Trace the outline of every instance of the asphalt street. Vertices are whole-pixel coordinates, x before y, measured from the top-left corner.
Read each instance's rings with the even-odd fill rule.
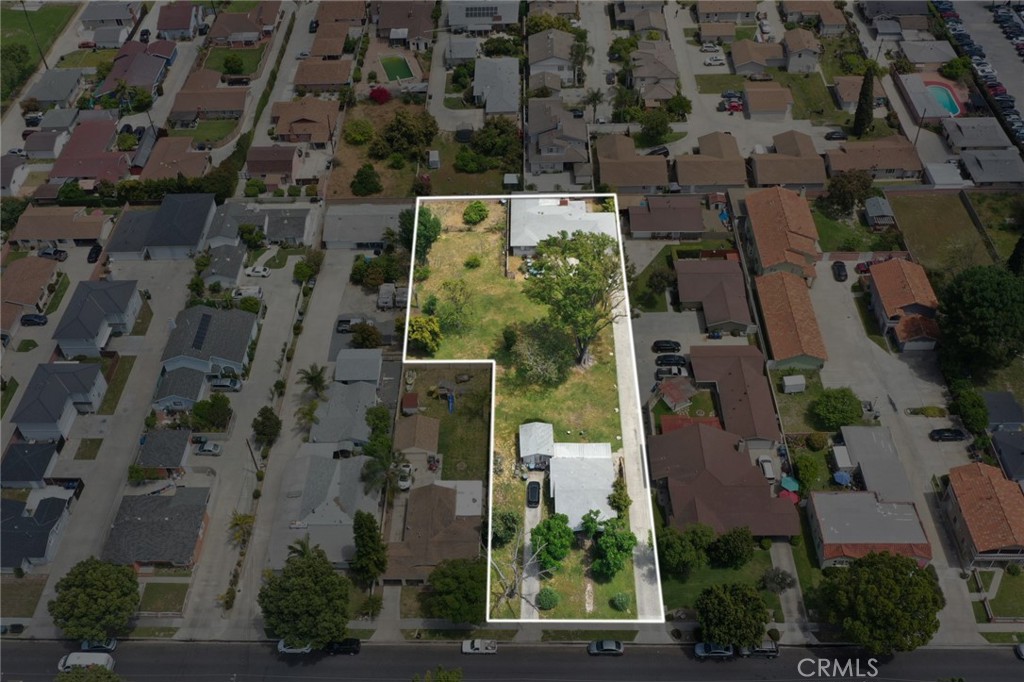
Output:
[[[1020,680],[1024,663],[1015,659],[1009,648],[921,650],[871,665],[867,656],[856,657],[852,649],[785,649],[777,660],[737,659],[729,661],[699,663],[693,659],[690,647],[626,646],[625,657],[608,659],[587,657],[583,644],[523,646],[502,643],[496,656],[461,656],[458,643],[364,646],[360,655],[352,657],[281,656],[268,644],[128,643],[121,643],[114,653],[117,673],[127,680],[153,682],[185,680],[301,680],[406,681],[438,666],[463,669],[465,681],[512,682],[522,680],[561,680],[566,682],[699,680],[704,681],[867,679],[907,682],[933,682],[961,676],[966,682],[1007,682]],[[5,680],[52,680],[59,657],[71,650],[64,642],[6,642],[2,645],[2,672]],[[823,665],[833,674],[819,675],[818,658],[829,662]],[[846,669],[838,672],[832,661],[836,661]]]

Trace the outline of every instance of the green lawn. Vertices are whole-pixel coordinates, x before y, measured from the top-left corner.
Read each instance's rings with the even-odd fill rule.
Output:
[[[551,587],[562,597],[554,609],[539,612],[542,619],[574,619],[623,620],[635,618],[635,586],[634,569],[632,561],[627,562],[626,567],[607,583],[592,581],[587,574],[588,557],[583,550],[574,548],[563,562],[561,568],[550,578],[542,581],[542,587]],[[611,605],[611,600],[617,593],[625,593],[631,596],[632,608],[627,612],[616,611]],[[593,584],[593,610],[587,614],[585,600],[586,586],[589,581]]]
[[[1024,632],[985,632],[980,634],[989,642],[995,644],[1005,644],[1024,643]]]
[[[737,26],[735,34],[735,40],[753,40],[756,38],[757,28],[752,26]]]
[[[11,378],[6,381],[5,386],[0,394],[0,416],[6,413],[6,409],[12,400],[16,392],[19,385],[16,379]]]
[[[589,641],[597,639],[610,639],[622,641],[634,641],[638,634],[638,630],[542,630],[542,641],[557,642],[576,642]]]
[[[794,100],[792,112],[792,119],[810,119],[815,125],[830,123],[837,124],[845,122],[851,115],[837,108],[832,97],[820,75],[816,72],[805,74],[790,73],[776,69],[768,69],[776,82],[785,87],[789,87]]]
[[[511,629],[487,628],[463,629],[454,628],[450,629],[426,629],[402,630],[403,638],[408,640],[457,641],[468,639],[488,639],[508,641],[514,638],[517,630]]]
[[[967,582],[969,592],[974,593],[979,593],[986,592],[990,589],[995,573],[994,571],[979,571],[981,579],[981,585],[979,586],[976,578],[976,574],[972,572],[970,579]]]
[[[232,0],[226,7],[221,10],[230,13],[247,13],[257,6],[260,0]]]
[[[956,272],[972,265],[992,265],[992,260],[958,195],[926,193],[888,197],[908,248],[923,266],[930,271],[951,271]]]
[[[150,582],[145,585],[139,606],[138,611],[176,613],[182,610],[189,587],[189,583],[162,583]]]
[[[438,450],[442,455],[442,475],[445,480],[475,480],[486,481],[489,454],[490,390],[490,373],[486,364],[474,365],[463,365],[456,371],[424,366],[416,368],[417,377],[415,390],[419,391],[419,402],[421,413],[441,420]],[[446,400],[427,397],[426,388],[437,385],[442,380],[454,381],[456,373],[465,373],[472,376],[469,382],[457,385],[458,395],[455,402],[455,411],[449,414]]]
[[[147,332],[153,317],[153,312],[148,300],[143,300],[142,305],[138,314],[130,335],[135,336],[145,336]]]
[[[58,277],[55,290],[50,299],[45,311],[46,315],[51,315],[57,311],[70,285],[70,281],[67,275],[61,272]]]
[[[226,74],[224,66],[224,59],[229,55],[236,55],[242,58],[242,66],[241,75],[254,75],[258,69],[267,44],[263,43],[251,48],[218,47],[211,49],[205,61],[205,67]]]
[[[1004,193],[970,192],[968,197],[1000,256],[1004,259],[1009,258],[1018,240],[1024,233],[1024,224],[1018,221],[1024,220],[1024,198],[1018,193]]]
[[[402,79],[412,78],[413,74],[411,69],[406,60],[400,56],[390,55],[392,56],[381,56],[379,60],[385,72],[389,81],[394,81]]]
[[[6,618],[31,618],[34,614],[39,600],[47,582],[47,575],[28,575],[22,578],[4,575],[0,580],[0,610]]]
[[[164,627],[140,626],[133,629],[130,634],[130,638],[137,639],[147,638],[150,639],[169,639],[174,637],[178,630],[176,627]]]
[[[499,169],[489,170],[483,173],[473,174],[457,172],[454,168],[454,164],[458,150],[463,145],[456,143],[450,133],[441,133],[434,139],[431,149],[438,149],[441,159],[441,168],[431,171],[426,171],[431,177],[433,192],[438,196],[502,194],[507,191],[503,186],[503,172]]]
[[[187,128],[169,128],[169,135],[181,137],[191,137],[197,142],[215,143],[230,136],[237,126],[238,121],[231,119],[200,120],[195,127]]]
[[[20,4],[4,3],[0,9],[0,39],[5,47],[15,44],[21,44],[28,48],[30,70],[26,70],[25,77],[9,83],[4,77],[2,96],[5,102],[14,90],[20,87],[40,63],[39,53],[36,47],[36,40],[45,55],[77,9],[75,4],[44,3],[38,10],[25,12]],[[50,65],[55,66],[51,60]]]
[[[988,615],[985,609],[982,601],[972,601],[971,604],[973,614],[977,623],[989,623]]]
[[[1004,571],[998,593],[994,599],[990,600],[990,605],[995,616],[1001,617],[1024,618],[1024,575],[1013,576]]]
[[[685,138],[687,134],[686,132],[670,132],[666,137],[651,139],[639,132],[632,137],[635,148],[639,149],[658,146],[659,145],[666,145]]]
[[[740,583],[756,586],[763,572],[772,567],[771,557],[768,551],[758,549],[749,563],[739,569],[714,568],[706,566],[694,571],[689,579],[684,582],[674,578],[662,576],[662,590],[664,603],[668,610],[685,609],[692,610],[698,597],[705,588],[714,585],[733,583]],[[779,596],[762,590],[761,593],[770,609],[776,612],[776,619],[782,618]]]
[[[456,96],[452,97],[445,97],[443,101],[445,108],[453,110],[471,110],[481,108],[471,103],[467,103],[462,96]]]
[[[799,582],[807,609],[813,621],[815,617],[811,612],[817,608],[817,589],[822,579],[822,574],[812,539],[807,515],[804,510],[799,510],[802,532],[802,541],[800,545],[792,547],[792,552]]]
[[[78,50],[63,56],[59,63],[59,68],[75,68],[96,67],[105,62],[112,62],[117,53],[117,50],[110,49],[108,50]]]
[[[837,76],[851,75],[844,70],[842,62],[842,56],[847,53],[854,55],[858,61],[863,61],[861,54],[861,47],[856,37],[848,32],[839,37],[828,37],[820,39],[823,50],[820,60],[821,70],[827,83],[832,84]]]
[[[643,270],[639,272],[630,291],[630,303],[632,307],[645,312],[667,312],[668,307],[666,290],[652,291],[649,286],[649,281],[652,275],[657,272],[663,272],[669,275],[674,274],[673,266],[674,262],[673,256],[676,245],[670,244],[662,248],[659,252]]]
[[[30,254],[30,250],[21,250],[11,249],[3,263],[4,266],[8,266],[15,261],[26,257]]]
[[[292,256],[301,256],[305,254],[305,246],[291,248],[279,247],[273,256],[267,259],[264,265],[269,268],[274,269],[282,269],[287,263],[287,259]]]
[[[104,439],[94,438],[89,439],[82,439],[75,452],[74,460],[95,460],[98,455]]]
[[[28,352],[37,348],[39,344],[35,340],[29,339],[22,339],[16,348],[16,352]]]
[[[743,75],[731,74],[699,74],[695,76],[698,88],[698,92],[704,94],[717,94],[729,90],[742,90],[747,81]]]
[[[869,244],[872,236],[868,233],[867,229],[860,226],[859,221],[855,226],[850,220],[842,221],[833,219],[814,209],[812,213],[819,237],[819,244],[822,252],[843,251],[861,251],[870,249]]]
[[[113,373],[113,377],[108,378],[108,387],[98,412],[101,415],[110,415],[114,414],[122,393],[127,382],[135,361],[135,356],[120,356]]]
[[[811,404],[821,396],[823,389],[819,371],[810,370],[771,370],[769,373],[775,389],[783,427],[787,433],[806,433],[819,430],[814,424],[810,409]],[[806,380],[807,389],[800,393],[786,394],[782,392],[782,377],[790,375],[803,375]]]

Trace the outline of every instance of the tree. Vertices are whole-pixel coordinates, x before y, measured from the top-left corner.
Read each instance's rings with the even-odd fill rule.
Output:
[[[865,70],[852,126],[852,134],[860,138],[869,130],[873,122],[874,94],[873,95],[875,70],[870,63]]]
[[[264,247],[264,235],[259,226],[251,224],[241,224],[238,229],[238,233],[241,240],[249,250],[256,250]]]
[[[861,204],[874,194],[873,180],[868,172],[864,170],[854,170],[834,174],[829,180],[828,187],[827,202],[837,215],[849,215],[853,211],[857,204]]]
[[[570,48],[570,61],[574,68],[574,82],[578,84],[580,73],[585,66],[594,64],[594,48],[587,44],[586,40],[580,40],[578,36]]]
[[[506,545],[515,537],[519,530],[520,521],[518,515],[514,512],[510,510],[505,510],[494,513],[492,532],[492,545],[495,547],[501,547]]]
[[[684,121],[688,115],[692,112],[692,102],[680,93],[678,93],[665,101],[663,105],[666,111],[671,115],[674,120],[680,121]]]
[[[657,535],[660,569],[668,575],[679,580],[686,581],[694,570],[706,564],[707,559],[704,551],[698,550],[687,536],[672,527],[660,528]]]
[[[30,203],[27,199],[11,198],[6,197],[0,200],[0,228],[4,232],[9,232],[13,230],[21,216]]]
[[[389,90],[385,87],[382,86],[372,87],[369,94],[369,99],[379,105],[385,104],[391,100],[392,96]]]
[[[55,682],[121,682],[122,678],[118,675],[102,666],[83,667],[77,666],[58,674],[55,679]]]
[[[368,323],[359,323],[352,326],[352,331],[351,344],[353,348],[378,348],[382,343],[382,337],[381,333],[376,326]]]
[[[510,37],[499,36],[486,39],[481,45],[481,49],[484,55],[488,57],[517,56],[519,49],[519,45],[516,39]]]
[[[107,60],[99,63],[96,67],[96,74],[97,82],[101,82],[108,77],[113,68],[113,60]]]
[[[568,517],[563,514],[554,514],[536,525],[531,532],[531,540],[533,551],[537,553],[537,561],[543,571],[553,571],[559,569],[561,561],[568,555],[574,540],[574,534],[568,523]]]
[[[987,406],[980,392],[966,379],[957,379],[950,382],[950,391],[953,399],[950,405],[950,411],[959,416],[965,428],[972,433],[981,436],[985,435],[989,424],[989,415]]]
[[[257,445],[272,445],[279,437],[282,425],[282,421],[271,406],[265,406],[261,408],[252,422],[252,427]]]
[[[793,460],[797,479],[803,490],[813,490],[814,486],[825,480],[828,473],[824,457],[818,454],[804,452],[794,455]]]
[[[223,64],[224,73],[231,75],[239,75],[243,73],[244,63],[240,55],[234,54],[229,54],[224,57]]]
[[[1017,241],[1012,253],[1007,262],[1007,267],[1009,271],[1020,277],[1024,277],[1024,234]]]
[[[591,509],[583,516],[581,522],[581,530],[584,536],[588,539],[594,538],[601,530],[600,511]]]
[[[488,216],[489,212],[487,206],[481,201],[477,200],[469,203],[463,213],[463,222],[467,225],[474,226],[484,221]]]
[[[972,64],[969,57],[963,56],[946,62],[939,67],[939,73],[944,77],[948,79],[960,82],[966,82],[970,77]]]
[[[793,575],[783,569],[774,567],[766,570],[762,575],[760,579],[760,584],[761,588],[773,593],[778,594],[795,586],[796,581]]]
[[[527,383],[550,387],[557,386],[565,382],[574,364],[573,340],[565,331],[550,320],[541,319],[511,327],[514,343],[510,349],[511,363],[519,380]]]
[[[431,573],[428,580],[431,589],[423,598],[424,614],[431,618],[441,618],[457,624],[465,623],[474,624],[482,622],[486,616],[486,584],[487,564],[483,556],[473,559],[452,559],[441,562]]]
[[[435,316],[418,316],[412,318],[408,324],[408,339],[413,348],[427,355],[433,355],[440,346],[442,335],[439,323]]]
[[[317,413],[320,404],[318,400],[314,399],[306,403],[301,404],[296,410],[294,415],[300,428],[304,430],[309,430],[314,425],[319,423],[319,417]]]
[[[342,640],[346,635],[350,582],[336,572],[322,549],[317,545],[304,552],[289,556],[280,574],[269,573],[257,597],[267,628],[285,641],[286,645],[300,647],[309,644],[315,649],[323,648],[328,642]]]
[[[347,121],[343,130],[343,135],[346,142],[353,145],[361,145],[366,144],[372,140],[375,134],[375,130],[373,124],[369,120],[360,118],[352,118]]]
[[[592,112],[592,122],[596,120],[596,110],[598,106],[604,103],[605,99],[604,93],[598,89],[588,89],[581,103],[586,107],[590,107]]]
[[[238,301],[238,308],[243,311],[255,314],[259,314],[262,308],[262,303],[260,299],[254,296],[246,296]],[[215,282],[214,284],[219,286],[219,283]],[[211,291],[213,291],[213,285],[211,285]]]
[[[958,273],[944,289],[940,307],[939,323],[942,334],[944,354],[963,367],[985,372],[1008,366],[1012,360],[1024,351],[1024,279],[1001,267],[987,266],[975,266]]]
[[[577,364],[583,364],[587,359],[590,346],[604,328],[610,325],[618,315],[616,311],[622,286],[622,271],[615,241],[610,235],[577,231],[571,237],[564,231],[557,235],[541,241],[536,248],[534,264],[545,276],[527,279],[524,288],[527,298],[549,306],[549,319],[558,326],[566,329],[573,335]]]
[[[932,571],[920,567],[910,558],[886,553],[878,554],[872,553],[852,561],[847,568],[828,568],[824,570],[819,594],[827,621],[842,628],[845,640],[864,646],[872,655],[888,655],[898,651],[911,651],[929,642],[939,627],[938,612],[946,605],[941,589]]]
[[[469,306],[471,295],[465,280],[460,279],[456,280],[448,280],[442,283],[441,296],[436,308],[436,316],[443,334],[461,334],[466,330],[471,320],[471,310]]]
[[[356,173],[350,184],[351,190],[355,196],[366,196],[381,192],[383,189],[379,175],[371,163],[364,163]]]
[[[298,377],[299,383],[303,384],[317,399],[323,399],[325,395],[328,383],[326,372],[326,366],[321,366],[316,363],[312,363],[308,368],[298,370]]]
[[[670,120],[668,113],[661,109],[653,109],[643,113],[640,118],[641,128],[641,133],[646,147],[661,144],[671,133]]]
[[[375,435],[379,434],[388,435],[391,423],[391,412],[385,405],[377,405],[366,409],[365,421],[371,430],[371,434]]]
[[[420,209],[417,224],[414,223],[412,210],[403,211],[399,220],[399,237],[402,244],[410,254],[413,253],[413,243],[415,235],[415,255],[417,264],[425,264],[427,256],[433,245],[440,236],[442,231],[441,221],[430,209],[425,207]]]
[[[637,544],[637,539],[622,519],[618,518],[605,522],[603,531],[598,535],[594,545],[594,557],[590,571],[597,580],[606,582],[612,580],[625,566],[631,559],[633,550]]]
[[[608,505],[621,517],[624,515],[631,505],[632,501],[628,493],[626,481],[623,477],[617,477],[613,484],[613,492],[608,495]]]
[[[382,538],[380,528],[373,514],[363,511],[357,511],[354,517],[353,530],[355,549],[355,556],[350,564],[350,568],[356,580],[365,585],[372,585],[379,576],[383,574],[387,567],[388,561],[387,547]]]
[[[122,133],[117,136],[116,141],[116,146],[119,151],[132,151],[138,147],[139,139],[132,133]]]
[[[697,620],[701,627],[704,640],[708,642],[728,643],[740,646],[748,646],[760,643],[765,633],[765,626],[768,621],[768,609],[762,596],[755,588],[746,584],[731,583],[722,585],[713,585],[703,590],[697,599],[695,605]]]
[[[366,461],[361,472],[361,479],[364,484],[364,490],[367,494],[374,493],[387,489],[389,496],[396,489],[399,476],[399,466],[404,460],[404,455],[393,451],[390,438],[385,434],[374,434],[362,453],[370,458]]]
[[[812,414],[822,430],[835,431],[844,426],[856,424],[862,419],[862,407],[861,402],[849,387],[832,389],[824,389],[820,397],[812,403],[811,408]]]
[[[634,34],[627,37],[618,37],[613,39],[609,47],[608,54],[610,61],[628,62],[631,55],[638,47],[639,43],[639,36]]]
[[[90,557],[76,564],[55,586],[56,597],[48,603],[48,611],[56,626],[61,629],[66,638],[74,640],[102,640],[126,634],[139,602],[138,581],[134,570],[129,566],[119,566]]]
[[[194,420],[198,426],[207,427],[221,430],[226,429],[230,422],[233,412],[230,406],[230,399],[223,393],[213,393],[209,399],[200,401],[193,405],[192,414]]]
[[[752,533],[748,527],[738,527],[730,530],[716,538],[708,549],[708,555],[713,565],[717,566],[737,569],[743,567],[752,559],[754,552],[754,545]]]
[[[195,274],[190,280],[187,286],[191,294],[195,297],[201,297],[204,295],[206,288],[205,282],[200,274]]]

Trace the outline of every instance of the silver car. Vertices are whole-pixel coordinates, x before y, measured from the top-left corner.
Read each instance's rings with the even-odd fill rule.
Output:
[[[622,642],[615,640],[594,640],[589,643],[587,649],[589,655],[594,656],[622,656],[624,653],[624,647]]]

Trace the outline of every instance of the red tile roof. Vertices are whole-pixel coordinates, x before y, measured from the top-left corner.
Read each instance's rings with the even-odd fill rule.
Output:
[[[774,187],[747,194],[746,199],[747,212],[751,231],[763,269],[767,270],[783,264],[792,264],[802,269],[805,277],[815,277],[814,264],[820,255],[817,245],[818,234],[807,201],[797,193],[780,187]]]
[[[805,355],[823,361],[827,360],[827,353],[806,284],[802,278],[789,272],[778,272],[755,278],[755,284],[762,311],[765,330],[771,350],[771,357],[777,362]]]
[[[1007,548],[1024,547],[1024,493],[1018,483],[1006,479],[1000,469],[980,463],[972,463],[951,469],[949,473],[950,488],[959,504],[968,532],[975,547],[980,553]]]
[[[935,310],[938,306],[937,297],[922,266],[899,257],[870,266],[870,273],[874,287],[880,299],[886,316],[890,318],[900,314],[905,307],[915,305]]]

